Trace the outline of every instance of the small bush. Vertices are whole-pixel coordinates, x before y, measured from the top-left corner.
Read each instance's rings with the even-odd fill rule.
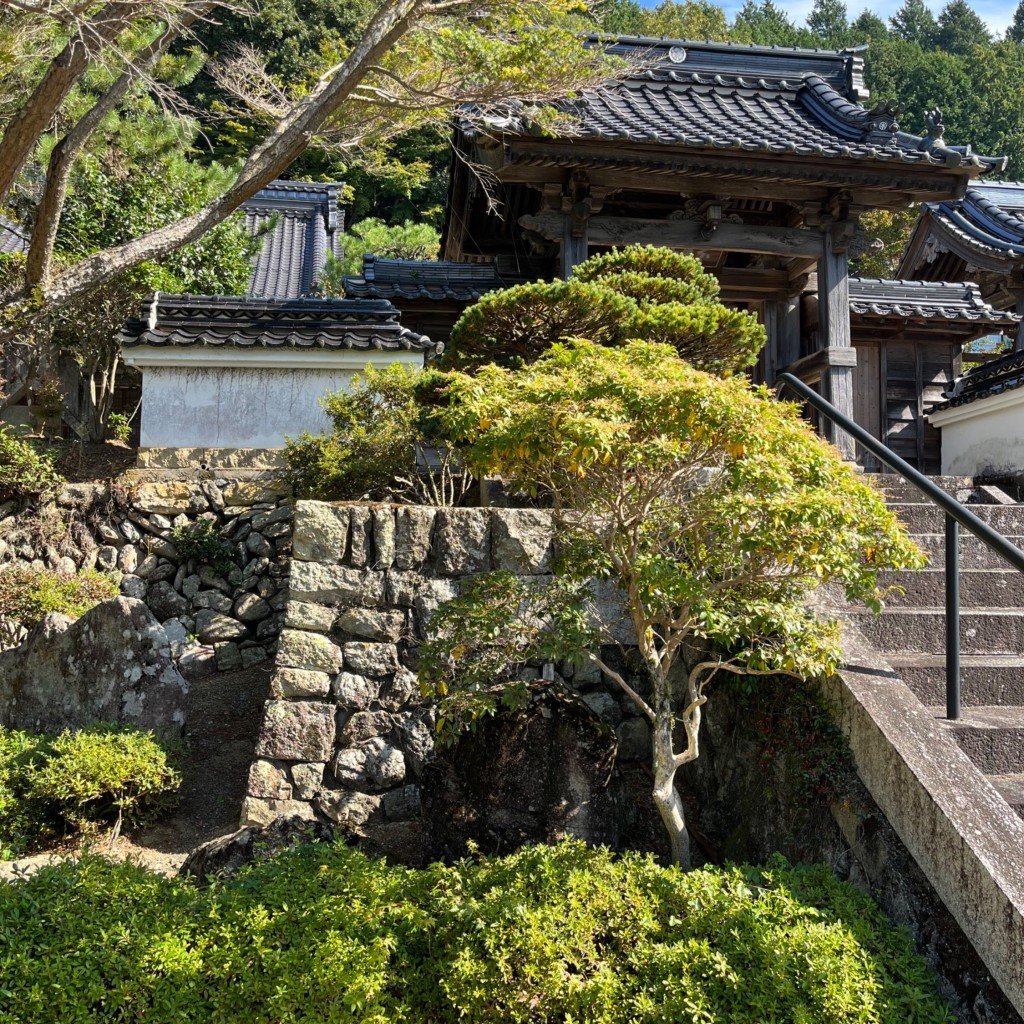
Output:
[[[49,612],[58,612],[76,618],[102,601],[115,597],[119,591],[119,578],[93,570],[70,575],[54,571],[11,566],[0,568],[0,649],[16,645],[23,631],[33,629]]]
[[[234,567],[231,548],[218,534],[216,525],[212,520],[199,519],[193,525],[176,527],[172,530],[171,539],[180,556],[186,560],[194,560],[202,565],[206,565],[225,577]]]
[[[697,1021],[762,1024],[767,1021],[880,1024],[941,1024],[950,1018],[925,965],[903,932],[893,931],[872,901],[834,878],[826,866],[793,867],[780,859],[763,868],[661,869],[643,855],[622,856],[568,841],[555,847],[530,847],[508,857],[414,870],[392,867],[340,845],[307,845],[251,867],[226,883],[202,889],[96,859],[50,868],[5,889],[0,905],[4,982],[0,989],[0,1019],[41,1024],[128,1021],[237,1024],[556,1024],[689,1024]]]
[[[455,504],[464,495],[471,478],[460,470],[453,448],[438,434],[432,419],[446,376],[435,371],[418,372],[397,364],[381,369],[368,367],[364,375],[354,378],[350,390],[326,394],[321,403],[333,423],[331,433],[318,435],[303,434],[297,439],[287,439],[285,456],[288,464],[287,477],[296,497],[324,500],[411,500],[431,504]],[[419,472],[427,447],[440,464],[434,475]]]
[[[52,453],[42,451],[31,442],[20,437],[10,427],[0,426],[0,501],[21,500],[53,495],[63,483],[63,478],[55,467]]]
[[[144,824],[170,806],[181,779],[170,761],[168,751],[149,734],[114,725],[97,725],[54,737],[0,729],[0,858],[15,856],[38,845],[56,832],[76,831],[104,823],[116,826]]]
[[[123,413],[111,413],[108,417],[107,426],[111,437],[117,442],[121,444],[126,444],[130,441],[132,429],[131,425],[131,421],[128,415]]]

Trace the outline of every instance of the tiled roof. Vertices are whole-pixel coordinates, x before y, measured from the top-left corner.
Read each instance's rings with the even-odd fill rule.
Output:
[[[346,295],[351,297],[447,300],[474,302],[488,292],[522,283],[528,279],[526,275],[503,272],[493,263],[475,263],[384,259],[371,254],[365,254],[362,275],[346,276],[344,283]]]
[[[923,204],[923,209],[931,215],[930,230],[947,235],[949,239],[983,255],[1011,258],[1024,256],[1024,183],[999,181],[969,186],[963,199],[945,202]]]
[[[0,216],[0,254],[13,254],[27,251],[30,242],[19,226]]]
[[[999,310],[984,301],[977,285],[969,282],[959,283],[849,278],[850,308],[852,312],[866,316],[892,317],[981,322],[1007,326],[1017,324],[1021,319],[1017,314]]]
[[[956,380],[952,390],[946,393],[947,400],[932,407],[930,413],[970,403],[1013,390],[1024,387],[1024,352],[1015,351],[991,362],[976,367]]]
[[[257,260],[250,285],[250,295],[266,298],[296,298],[310,295],[329,253],[340,257],[343,228],[343,211],[338,210],[338,194],[342,183],[322,183],[275,181],[241,205],[249,230],[255,233],[274,221],[264,237],[262,250]]]
[[[838,52],[622,37],[613,41],[595,36],[595,45],[604,45],[610,52],[642,61],[641,67],[626,79],[583,92],[582,97],[563,106],[579,119],[570,136],[574,139],[748,154],[784,155],[852,162],[867,161],[956,167],[973,166],[981,172],[1005,167],[1006,159],[975,156],[969,146],[946,145],[940,127],[924,138],[900,130],[898,106],[883,103],[870,110],[856,102],[864,95],[860,75],[862,60],[859,51]],[[490,133],[537,134],[526,113],[513,109],[481,118]],[[464,130],[473,132],[472,117],[468,112]]]
[[[126,322],[116,339],[122,346],[185,346],[276,347],[396,351],[405,350],[426,351],[435,348],[429,338],[400,326],[399,313],[388,301],[341,299],[274,301],[249,298],[157,294],[145,302],[138,317]]]

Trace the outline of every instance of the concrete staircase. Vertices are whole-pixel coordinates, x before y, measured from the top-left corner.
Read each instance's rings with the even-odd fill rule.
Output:
[[[961,718],[957,723],[945,720],[944,513],[907,482],[887,475],[881,478],[888,503],[932,561],[924,571],[886,574],[885,583],[904,587],[905,595],[892,594],[881,617],[855,610],[850,613],[865,639],[880,652],[905,683],[1018,815],[1024,819],[1024,574],[1011,567],[962,528],[960,536],[961,638]],[[1019,547],[1024,547],[1024,504],[977,504],[971,501],[971,510]],[[963,502],[975,496],[970,478],[938,477],[934,481]]]

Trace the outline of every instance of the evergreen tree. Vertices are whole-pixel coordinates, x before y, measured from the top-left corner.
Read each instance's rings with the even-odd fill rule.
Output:
[[[846,4],[841,0],[815,0],[812,10],[807,19],[807,26],[812,33],[827,45],[838,48],[846,45],[849,26]]]
[[[903,6],[889,21],[893,33],[905,41],[915,43],[924,49],[930,48],[935,44],[938,28],[935,18],[923,0],[904,0]]]
[[[682,4],[675,0],[663,0],[654,9],[642,9],[641,16],[642,33],[650,36],[683,39],[724,41],[729,38],[729,29],[724,9],[708,0],[683,0]]]
[[[964,55],[969,55],[975,46],[990,46],[992,41],[990,33],[981,18],[970,8],[965,0],[950,0],[940,13],[938,20],[938,33],[936,39],[939,48],[949,53]]]
[[[889,29],[885,22],[876,14],[866,9],[851,23],[848,35],[850,45],[857,45],[887,38],[889,34]]]
[[[1024,42],[1024,0],[1021,0],[1016,9],[1013,19],[1006,32],[1006,39],[1019,44]]]
[[[601,10],[601,29],[606,32],[622,35],[640,35],[644,32],[643,17],[644,11],[637,0],[611,0]]]
[[[744,0],[744,4],[736,16],[733,25],[733,38],[737,41],[751,42],[760,45],[774,45],[791,46],[796,44],[800,34],[785,12],[771,0]]]

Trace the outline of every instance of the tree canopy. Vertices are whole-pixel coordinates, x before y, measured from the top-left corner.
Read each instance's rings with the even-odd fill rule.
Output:
[[[495,683],[515,688],[516,668],[530,659],[589,658],[638,705],[651,724],[655,798],[678,861],[689,857],[683,808],[674,784],[677,768],[697,757],[706,682],[721,670],[758,675],[814,675],[835,669],[839,658],[837,626],[817,620],[804,603],[808,592],[827,580],[843,585],[849,599],[880,606],[876,575],[882,568],[923,565],[923,559],[875,490],[863,483],[799,417],[798,410],[739,378],[721,379],[696,370],[665,345],[634,341],[615,349],[579,339],[554,346],[531,365],[515,371],[489,364],[472,376],[452,373],[447,391],[451,403],[438,413],[475,473],[501,475],[513,486],[550,496],[557,512],[562,556],[554,587],[536,587],[506,575],[485,577],[431,621],[432,636],[422,652],[421,681],[442,696],[445,723],[464,723],[496,707]],[[601,644],[637,644],[647,681],[642,693],[600,655]],[[607,580],[619,597],[611,606],[590,601],[592,580]],[[675,748],[677,725],[686,737],[682,751]]]

